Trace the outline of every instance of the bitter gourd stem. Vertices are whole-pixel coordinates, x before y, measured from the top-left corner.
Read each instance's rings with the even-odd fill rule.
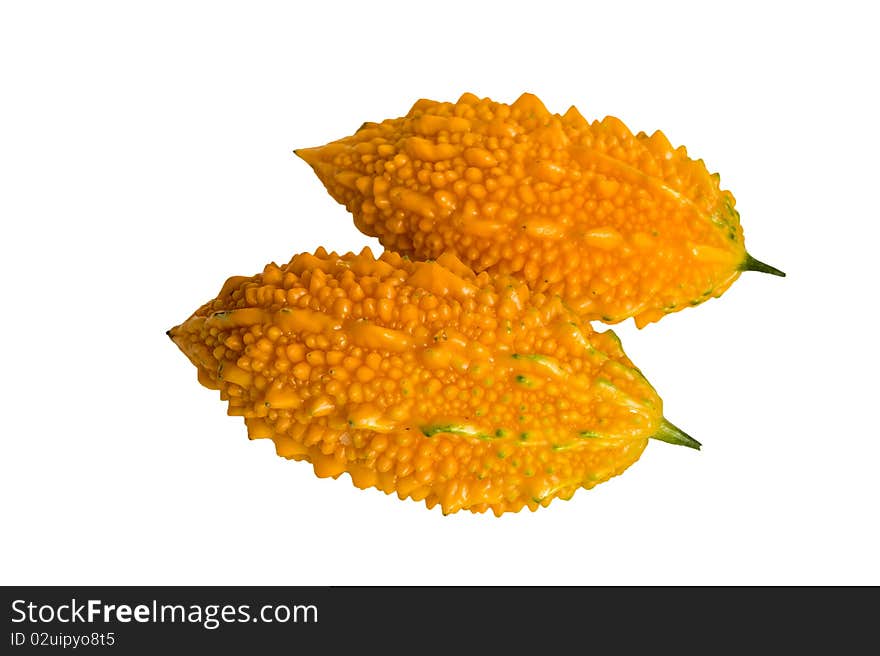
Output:
[[[764,263],[758,260],[747,253],[745,259],[739,267],[740,271],[758,271],[782,277],[786,277],[786,274],[780,270],[774,267]]]
[[[684,446],[699,450],[702,444],[664,418],[659,430],[650,437],[652,438],[672,444]]]

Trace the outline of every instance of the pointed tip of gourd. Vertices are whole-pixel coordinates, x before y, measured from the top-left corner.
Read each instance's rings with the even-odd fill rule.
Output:
[[[786,274],[782,271],[772,266],[758,260],[747,253],[745,258],[739,268],[742,271],[756,271],[782,277],[786,277]]]
[[[318,163],[319,157],[318,153],[319,149],[314,147],[312,148],[302,148],[296,149],[292,152],[311,166],[313,166]]]
[[[698,441],[664,418],[659,429],[655,434],[651,435],[651,438],[668,443],[700,450],[702,445]]]

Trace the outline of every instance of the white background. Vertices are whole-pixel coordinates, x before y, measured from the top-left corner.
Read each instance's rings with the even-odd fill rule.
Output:
[[[0,583],[18,584],[880,584],[878,521],[880,435],[877,334],[878,130],[876,19],[862,3],[658,3],[462,2],[433,3],[3,2],[0,11],[0,217],[2,221],[2,413]],[[709,166],[735,195],[751,253],[789,273],[785,279],[747,272],[723,297],[638,331],[630,323],[616,327],[627,351],[664,398],[666,415],[704,443],[701,453],[655,442],[623,476],[534,513],[450,516],[340,480],[316,479],[309,465],[278,459],[270,441],[248,442],[241,418],[227,417],[217,394],[198,385],[193,367],[165,335],[234,274],[249,275],[323,244],[342,252],[378,243],[361,235],[293,150],[349,135],[364,121],[403,115],[418,97],[454,101],[464,90],[510,103],[523,91],[535,92],[556,113],[574,104],[590,119],[614,114],[635,131],[659,129]]]

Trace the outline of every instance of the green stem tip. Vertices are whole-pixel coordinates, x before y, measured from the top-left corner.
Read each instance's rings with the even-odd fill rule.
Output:
[[[701,443],[696,440],[664,418],[660,428],[655,434],[651,435],[651,438],[672,444],[689,447],[698,450],[701,448]]]
[[[784,272],[774,267],[764,263],[758,260],[747,253],[745,258],[739,267],[740,271],[755,271],[762,272],[782,277],[787,276]]]

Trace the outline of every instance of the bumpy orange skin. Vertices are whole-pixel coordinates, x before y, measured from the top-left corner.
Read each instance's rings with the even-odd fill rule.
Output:
[[[444,255],[435,262],[413,262],[387,251],[377,261],[369,251],[341,256],[321,250],[296,256],[285,266],[268,265],[261,275],[229,278],[218,296],[168,333],[198,369],[199,381],[229,402],[228,414],[244,416],[250,438],[272,438],[280,456],[312,462],[316,475],[336,477],[348,471],[354,484],[441,506],[444,514],[460,510],[505,512],[548,505],[554,497],[569,498],[580,487],[589,488],[620,473],[638,459],[648,439],[662,425],[662,403],[652,387],[626,357],[614,332],[598,333],[567,309],[558,297],[530,292],[525,284],[508,277],[474,274],[455,257]]]
[[[525,280],[533,291],[559,295],[585,319],[615,323],[633,316],[639,328],[668,314],[721,295],[738,276],[747,256],[733,194],[720,188],[718,174],[710,175],[702,161],[689,159],[684,147],[673,149],[663,133],[633,135],[620,120],[610,117],[589,124],[573,106],[563,115],[551,114],[535,96],[526,93],[510,106],[465,93],[455,104],[419,100],[405,117],[364,124],[355,134],[324,146],[296,151],[315,171],[331,195],[352,213],[357,227],[389,249],[425,260],[449,250],[475,270],[513,275]]]

